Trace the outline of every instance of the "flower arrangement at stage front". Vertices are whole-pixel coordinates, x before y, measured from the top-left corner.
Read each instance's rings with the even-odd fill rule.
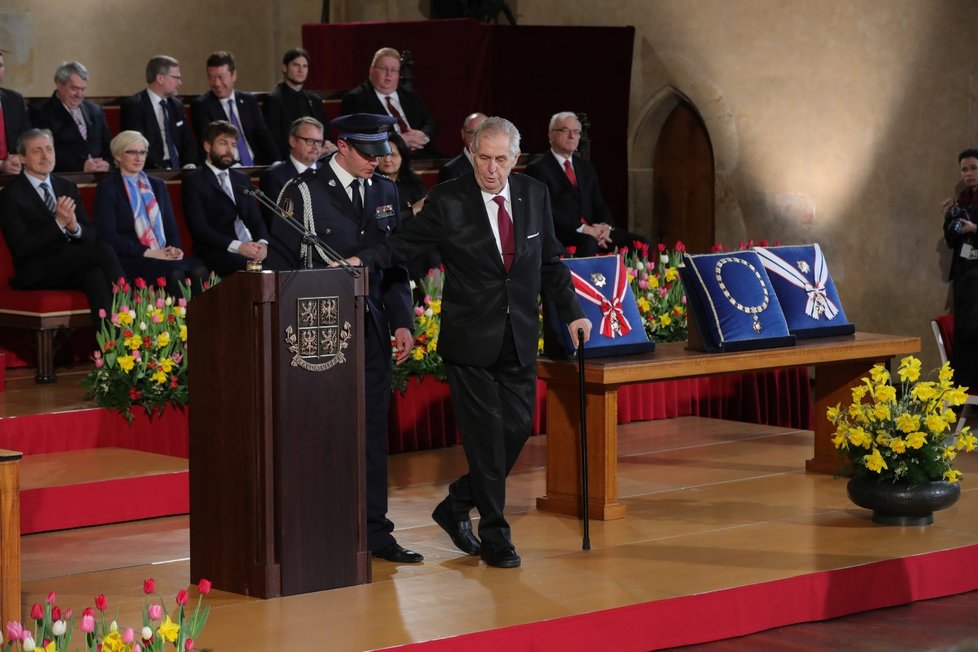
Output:
[[[142,406],[148,414],[161,413],[167,405],[184,406],[188,399],[186,380],[187,327],[185,321],[187,306],[191,294],[189,285],[181,284],[178,298],[166,293],[166,279],[161,277],[153,287],[138,277],[132,286],[122,278],[113,287],[113,301],[110,315],[101,310],[102,323],[96,335],[99,348],[93,354],[95,368],[82,381],[87,398],[95,400],[98,405],[118,411],[130,422],[133,418],[132,409],[134,405]],[[218,281],[213,275],[205,289]]]
[[[900,380],[899,390],[892,384],[890,374],[882,364],[875,365],[861,383],[852,389],[852,402],[845,407],[837,405],[828,409],[826,418],[837,427],[833,444],[848,460],[855,475],[872,478],[881,482],[902,483],[912,486],[941,480],[956,484],[961,478],[962,473],[952,467],[958,452],[973,452],[978,442],[968,426],[958,432],[952,431],[958,419],[950,407],[963,405],[967,399],[966,388],[953,385],[953,371],[947,362],[938,371],[936,380],[920,380],[920,360],[908,355],[901,360],[897,373]]]
[[[686,295],[678,273],[685,247],[680,240],[671,252],[661,242],[650,255],[650,246],[636,241],[631,250],[625,249],[620,252],[624,262],[633,294],[648,337],[659,342],[685,341],[688,337]]]
[[[101,594],[95,598],[95,610],[88,606],[82,613],[79,628],[85,639],[84,646],[71,647],[74,627],[73,613],[70,608],[63,612],[56,604],[56,594],[51,592],[43,605],[34,603],[31,610],[32,628],[14,620],[6,624],[7,642],[2,652],[65,652],[72,650],[90,652],[163,652],[168,649],[189,652],[203,629],[209,616],[210,607],[202,604],[203,597],[211,591],[211,582],[202,578],[197,586],[197,601],[192,613],[186,614],[186,606],[191,598],[187,589],[177,592],[175,599],[177,607],[170,615],[162,597],[154,601],[156,581],[147,578],[142,585],[145,597],[141,629],[123,628],[115,621],[107,619],[108,599]]]
[[[414,309],[413,345],[408,359],[401,364],[394,366],[394,387],[403,393],[406,389],[409,376],[433,375],[439,380],[445,380],[446,376],[442,360],[436,351],[441,325],[441,305],[444,282],[444,268],[431,268],[419,284],[423,298]]]

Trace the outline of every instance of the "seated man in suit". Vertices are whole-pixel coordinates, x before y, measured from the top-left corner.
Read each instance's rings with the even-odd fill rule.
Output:
[[[0,87],[0,174],[17,174],[21,171],[22,165],[21,159],[16,153],[16,144],[20,135],[30,127],[25,101],[22,95],[16,91]],[[0,83],[4,80],[5,69],[4,54],[0,50]]]
[[[260,263],[267,255],[268,233],[254,199],[244,194],[243,190],[251,187],[250,178],[242,172],[232,169],[238,137],[238,130],[227,121],[215,121],[206,127],[203,132],[206,157],[202,166],[183,178],[182,199],[184,214],[194,242],[194,253],[213,271],[222,276],[245,269],[249,261]]]
[[[301,48],[294,48],[285,53],[282,63],[283,81],[265,98],[262,108],[268,127],[279,148],[281,160],[288,159],[291,147],[289,140],[295,120],[302,117],[312,117],[322,125],[327,121],[324,105],[321,98],[303,89],[309,70],[309,53]],[[323,153],[328,154],[337,149],[332,142],[326,141]]]
[[[462,153],[450,160],[439,170],[438,179],[439,183],[460,177],[473,171],[472,158],[470,147],[476,129],[486,118],[486,114],[475,112],[466,117],[461,128],[461,137],[463,141],[463,149]]]
[[[244,166],[270,165],[279,159],[277,146],[266,124],[258,105],[257,99],[250,93],[234,90],[237,77],[234,55],[227,51],[218,51],[211,54],[206,63],[208,80],[211,90],[195,99],[191,106],[192,121],[199,140],[203,141],[202,137],[208,125],[215,121],[229,121],[239,132],[237,159]]]
[[[108,125],[101,107],[85,98],[89,75],[85,66],[78,62],[65,62],[55,72],[55,91],[49,99],[32,108],[32,123],[35,127],[49,129],[52,133],[58,154],[55,172],[85,171],[90,172],[105,172],[111,168],[110,135]]]
[[[182,83],[179,63],[175,58],[160,54],[149,60],[146,67],[147,88],[121,101],[121,130],[139,131],[149,142],[148,154],[145,165],[146,169],[169,169],[194,168],[197,160],[197,148],[185,118],[184,105],[176,95]]]
[[[415,158],[433,158],[441,155],[429,145],[437,130],[437,126],[430,116],[419,95],[399,84],[401,69],[400,53],[392,48],[381,48],[374,55],[368,74],[368,79],[359,86],[344,95],[341,106],[341,114],[368,113],[391,116],[396,120],[392,128],[400,134]]]
[[[74,289],[84,291],[88,299],[94,324],[100,323],[99,310],[112,311],[112,283],[123,276],[123,271],[111,247],[96,240],[96,231],[87,218],[77,186],[72,182],[50,174],[56,166],[55,144],[51,131],[44,129],[29,129],[19,137],[17,150],[23,161],[23,172],[0,193],[0,227],[13,258],[14,276],[10,285],[15,289],[31,290]]]
[[[614,226],[610,211],[602,196],[594,166],[576,153],[581,133],[581,123],[573,112],[560,112],[551,117],[549,131],[550,152],[540,155],[526,167],[526,174],[547,184],[550,194],[556,235],[565,247],[575,247],[575,257],[591,256],[623,247],[632,247],[635,241],[647,243],[647,239]]]
[[[280,192],[289,180],[300,175],[308,169],[318,167],[317,161],[323,152],[324,138],[324,125],[312,117],[301,117],[293,121],[288,139],[290,148],[289,158],[277,163],[266,170],[261,176],[260,189],[271,201],[278,202]],[[276,217],[268,208],[263,205],[262,212],[270,232],[272,224]]]

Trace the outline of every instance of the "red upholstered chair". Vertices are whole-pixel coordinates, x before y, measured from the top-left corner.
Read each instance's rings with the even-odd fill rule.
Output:
[[[946,314],[935,318],[931,321],[932,329],[937,343],[937,347],[941,357],[942,364],[948,362],[950,358],[952,350],[954,327],[954,315]],[[962,408],[960,418],[957,425],[958,430],[964,427],[966,420],[966,416],[969,406],[978,406],[978,388],[971,388],[968,399]]]
[[[13,275],[12,257],[0,233],[0,326],[24,329],[35,331],[36,382],[41,383],[55,382],[56,378],[54,367],[55,336],[59,331],[90,326],[91,320],[89,305],[86,296],[81,291],[59,290],[12,290],[9,283]]]

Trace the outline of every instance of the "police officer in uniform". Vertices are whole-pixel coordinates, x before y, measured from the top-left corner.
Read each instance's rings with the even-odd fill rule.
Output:
[[[386,136],[394,117],[359,113],[336,118],[331,124],[338,134],[337,151],[326,158],[316,170],[308,170],[288,183],[281,193],[281,204],[291,206],[294,215],[301,220],[306,213],[302,191],[307,188],[312,210],[311,228],[334,250],[345,258],[383,241],[399,227],[397,190],[394,183],[375,172],[379,158],[391,152]],[[398,363],[407,359],[412,347],[413,307],[407,271],[401,266],[370,274],[364,340],[367,482],[367,544],[374,557],[398,563],[415,563],[423,561],[422,555],[401,547],[392,536],[393,524],[387,517],[387,417],[392,385],[391,338],[393,334]],[[281,220],[272,223],[268,265],[274,269],[300,269],[305,267],[305,251],[300,235]],[[313,267],[326,267],[330,261],[317,249],[313,254]]]

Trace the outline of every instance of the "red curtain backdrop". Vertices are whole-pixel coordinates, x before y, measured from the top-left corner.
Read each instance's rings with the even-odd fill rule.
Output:
[[[474,111],[506,117],[520,129],[525,154],[548,150],[547,127],[551,114],[567,110],[587,113],[591,126],[591,158],[599,172],[603,193],[615,217],[622,226],[627,222],[627,138],[629,95],[634,33],[633,27],[564,27],[487,25],[467,19],[375,23],[309,24],[302,27],[303,46],[310,52],[311,66],[307,87],[328,92],[346,91],[365,81],[374,51],[386,46],[412,53],[414,61],[413,82],[440,129],[434,146],[449,158],[461,152],[459,132],[463,118]]]

